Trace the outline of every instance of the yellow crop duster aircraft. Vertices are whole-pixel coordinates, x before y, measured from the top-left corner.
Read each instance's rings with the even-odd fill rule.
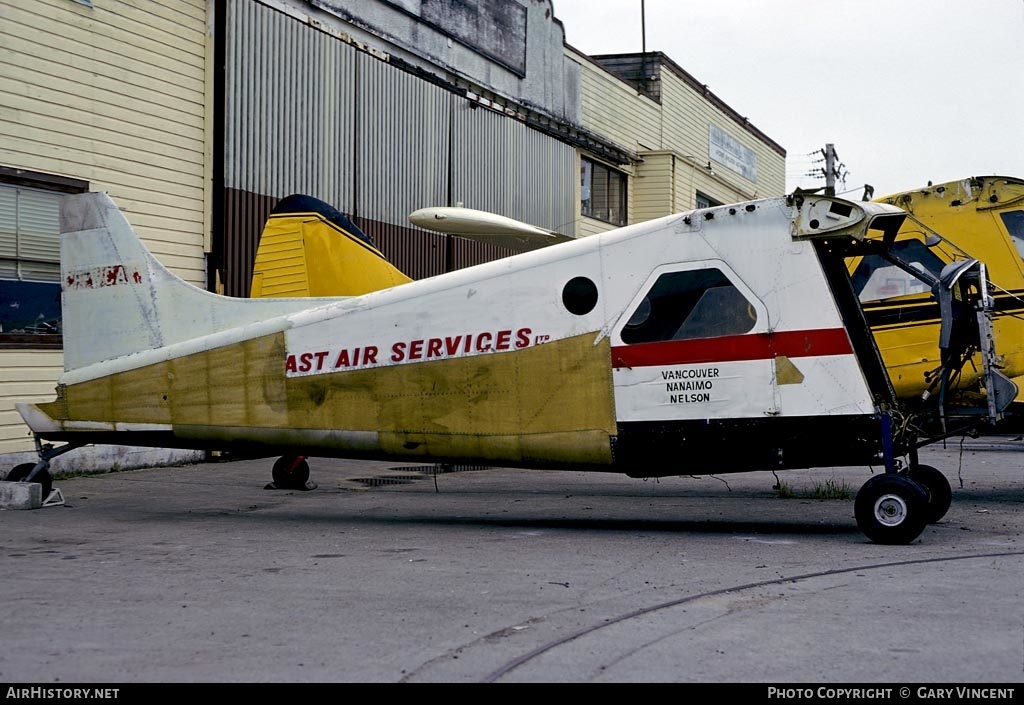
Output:
[[[16,405],[37,440],[40,462],[11,471],[8,480],[45,481],[50,458],[90,442],[280,454],[272,474],[277,485],[305,485],[311,455],[443,463],[462,462],[519,467],[621,472],[637,477],[876,464],[886,467],[862,486],[853,505],[858,527],[879,543],[908,543],[948,510],[952,492],[942,472],[917,462],[921,445],[998,420],[1017,390],[999,373],[991,324],[993,302],[983,262],[959,259],[934,276],[891,252],[907,213],[890,205],[798,194],[677,214],[412,282],[388,265],[364,235],[313,200],[300,205],[284,230],[326,228],[342,242],[352,292],[336,296],[241,299],[223,297],[195,288],[170,273],[144,247],[121,210],[102,192],[68,196],[63,200],[61,250],[65,369],[51,403]],[[940,365],[936,395],[910,410],[894,391],[848,274],[848,257],[876,255],[925,282],[938,306]],[[988,407],[961,400],[954,382],[977,350]],[[436,209],[418,216],[449,225],[467,213]],[[520,239],[552,237],[550,233],[513,229]],[[260,287],[283,278],[262,273]],[[480,222],[469,229],[509,228]]]
[[[947,263],[968,253],[986,263],[994,304],[993,333],[999,342],[999,368],[1024,390],[1024,207],[1024,180],[1008,177],[990,176],[969,178],[888,195],[876,201],[900,207],[909,214],[893,245],[893,251],[916,267],[938,274]],[[940,312],[924,283],[878,256],[851,258],[853,281],[898,395],[908,398],[934,392],[940,363],[936,336],[940,323]],[[981,367],[974,359],[973,368]]]

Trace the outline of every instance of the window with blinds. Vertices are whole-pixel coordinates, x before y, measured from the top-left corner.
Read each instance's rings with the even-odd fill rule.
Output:
[[[50,349],[62,347],[62,335],[59,238],[61,198],[67,193],[86,190],[87,182],[6,168],[0,170],[0,349]]]
[[[0,279],[19,281],[59,282],[60,275],[59,252],[59,210],[62,193],[0,183]]]

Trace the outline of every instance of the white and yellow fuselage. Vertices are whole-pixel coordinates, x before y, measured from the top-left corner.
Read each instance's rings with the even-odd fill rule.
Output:
[[[54,403],[18,406],[33,431],[45,439],[208,448],[290,449],[306,454],[616,470],[642,476],[867,462],[877,456],[879,383],[867,381],[881,366],[851,340],[838,298],[821,262],[820,241],[864,236],[872,217],[898,218],[898,208],[820,198],[798,205],[779,198],[673,216],[379,291],[331,299],[229,299],[201,291],[175,278],[146,252],[118,208],[103,193],[69,197],[62,240],[66,365]]]

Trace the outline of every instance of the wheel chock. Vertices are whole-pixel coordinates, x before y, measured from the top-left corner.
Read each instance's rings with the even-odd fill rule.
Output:
[[[54,487],[47,498],[42,503],[42,507],[61,506],[65,504],[65,500],[62,493],[59,489]]]
[[[43,507],[42,496],[42,485],[34,482],[8,481],[0,481],[0,509],[37,509]]]

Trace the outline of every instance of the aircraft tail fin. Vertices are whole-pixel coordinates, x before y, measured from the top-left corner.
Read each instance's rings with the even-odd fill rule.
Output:
[[[262,233],[256,257],[250,294],[252,298],[275,297],[354,296],[392,287],[412,280],[390,264],[374,246],[373,241],[346,216],[326,203],[310,196],[295,194],[280,201],[269,216]]]
[[[166,346],[240,326],[259,322],[309,307],[309,301],[283,300],[257,302],[220,296],[194,286],[172,274],[148,251],[126,218],[106,193],[94,192],[65,196],[61,206],[61,241],[62,307],[65,371],[75,370],[103,361]]]

